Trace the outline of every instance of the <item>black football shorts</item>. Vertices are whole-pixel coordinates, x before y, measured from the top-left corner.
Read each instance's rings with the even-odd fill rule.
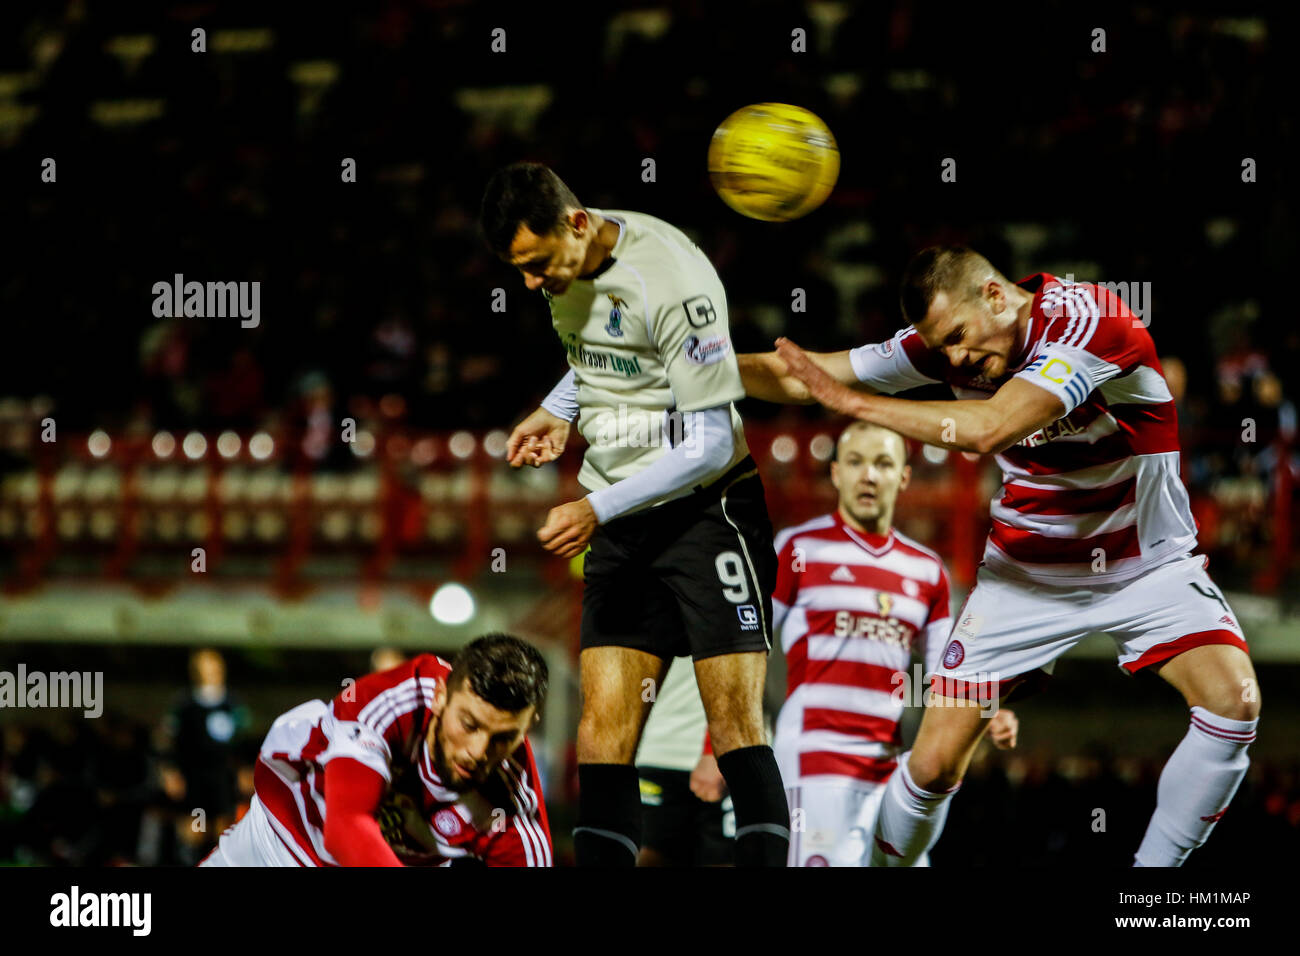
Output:
[[[696,660],[731,653],[770,650],[772,638],[772,594],[777,576],[773,534],[760,479],[752,457],[747,457],[717,481],[682,498],[607,522],[595,531],[585,560],[581,647],[620,646],[641,650],[664,659],[690,655]]]

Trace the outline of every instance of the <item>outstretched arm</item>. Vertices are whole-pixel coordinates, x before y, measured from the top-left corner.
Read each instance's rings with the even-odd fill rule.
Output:
[[[815,402],[805,383],[791,374],[784,359],[777,352],[737,354],[737,360],[747,396],[778,403],[811,404]],[[864,391],[872,391],[858,381],[849,358],[849,351],[830,353],[804,353],[836,382]]]
[[[852,390],[830,376],[801,349],[787,338],[777,340],[778,352],[793,376],[804,382],[814,398],[830,410],[889,428],[915,440],[956,450],[987,454],[1000,452],[1065,415],[1065,406],[1052,392],[1018,379],[1010,379],[988,400],[917,401],[867,394]]]

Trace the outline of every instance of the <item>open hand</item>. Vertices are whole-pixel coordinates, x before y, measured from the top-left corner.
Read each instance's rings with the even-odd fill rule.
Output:
[[[507,459],[512,467],[517,468],[527,464],[536,467],[556,459],[562,454],[570,431],[570,423],[552,414],[543,408],[539,408],[514,428],[507,442]]]

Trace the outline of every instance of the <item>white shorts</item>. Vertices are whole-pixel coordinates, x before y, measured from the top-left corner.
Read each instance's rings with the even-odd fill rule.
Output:
[[[276,867],[304,865],[284,844],[274,831],[265,808],[255,794],[251,799],[248,812],[236,823],[223,832],[215,849],[198,865],[205,867]]]
[[[1023,679],[1039,671],[1050,673],[1056,659],[1093,632],[1107,633],[1117,644],[1119,666],[1131,674],[1196,646],[1227,643],[1249,652],[1235,615],[1206,572],[1208,557],[1190,555],[1173,560],[1128,583],[1057,588],[1024,582],[996,574],[981,565],[976,584],[959,614],[937,669],[937,689],[946,696],[985,700],[1004,694]]]
[[[792,820],[788,867],[814,866],[869,867],[877,817],[887,787],[884,783],[860,786],[838,782],[800,784],[786,790]],[[915,866],[929,866],[928,855],[922,855]]]

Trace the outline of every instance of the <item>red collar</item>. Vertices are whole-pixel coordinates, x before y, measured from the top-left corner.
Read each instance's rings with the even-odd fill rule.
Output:
[[[1035,346],[1044,333],[1047,323],[1046,318],[1042,310],[1042,296],[1048,288],[1060,286],[1060,280],[1046,272],[1033,274],[1015,284],[1023,289],[1034,294],[1030,316],[1024,340],[1018,344],[1015,352],[1007,364],[1007,375],[1020,371],[1037,354]]]
[[[879,556],[891,549],[895,541],[895,536],[892,528],[885,534],[877,534],[858,530],[849,525],[844,519],[837,507],[832,514],[837,525],[844,534],[873,556]]]

